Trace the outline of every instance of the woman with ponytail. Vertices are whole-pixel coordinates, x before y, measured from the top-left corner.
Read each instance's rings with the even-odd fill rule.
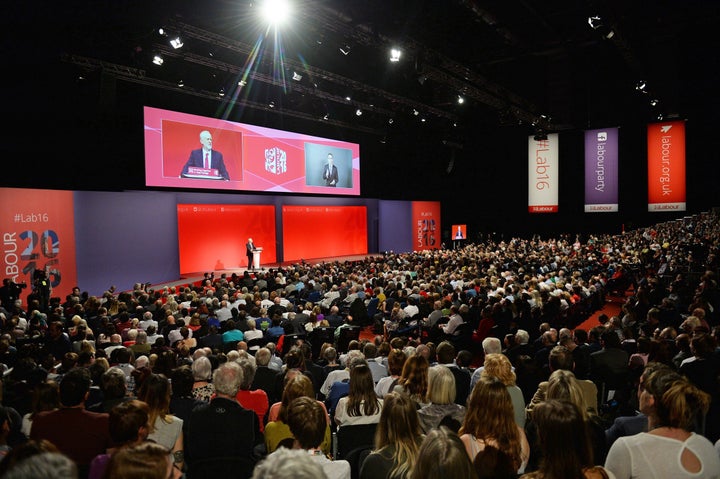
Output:
[[[695,425],[702,422],[709,407],[710,397],[678,373],[662,369],[652,373],[639,384],[639,399],[640,409],[648,418],[648,432],[626,437],[619,438],[609,450],[605,465],[618,479],[683,478],[720,478],[720,459],[711,442],[706,438],[692,431]]]

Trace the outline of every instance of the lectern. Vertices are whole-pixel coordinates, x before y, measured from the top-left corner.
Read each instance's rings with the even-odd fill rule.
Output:
[[[258,248],[253,249],[253,260],[252,265],[254,270],[256,270],[260,269],[260,257],[261,253],[264,249],[260,247],[256,247]]]

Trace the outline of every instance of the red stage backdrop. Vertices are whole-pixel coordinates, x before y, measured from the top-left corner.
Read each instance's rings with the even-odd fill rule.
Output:
[[[303,259],[323,258],[330,257],[367,254],[367,210],[365,206],[282,206],[284,261],[297,261]]]
[[[177,207],[178,221],[179,258],[180,274],[186,274],[224,270],[247,269],[246,244],[248,238],[252,236],[255,246],[264,248],[260,259],[261,266],[276,263],[275,207],[271,205],[194,204],[179,204]]]
[[[36,269],[46,269],[52,288],[51,297],[65,298],[77,284],[73,191],[2,188],[0,192],[0,228],[2,232],[3,251],[2,270],[3,278],[10,278],[17,283],[26,282],[28,287],[21,292],[22,304],[27,305],[26,298],[31,289],[33,273]]]
[[[412,201],[413,247],[413,251],[421,251],[431,249],[437,249],[441,247],[440,227],[441,223],[440,218],[441,205],[440,202],[432,202]]]

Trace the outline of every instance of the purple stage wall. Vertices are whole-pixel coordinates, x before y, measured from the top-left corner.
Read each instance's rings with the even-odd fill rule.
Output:
[[[78,287],[92,295],[99,295],[113,285],[119,290],[129,290],[136,282],[148,282],[155,284],[179,280],[179,261],[176,205],[180,203],[245,204],[272,204],[276,206],[276,219],[277,237],[282,238],[281,205],[365,205],[368,212],[368,252],[392,251],[412,251],[411,202],[390,201],[356,198],[341,198],[203,193],[127,191],[123,192],[75,192],[75,220]],[[322,231],[309,231],[305,234],[316,236],[322,242]],[[277,258],[283,258],[282,244],[277,243]],[[223,225],[208,225],[208,235]]]

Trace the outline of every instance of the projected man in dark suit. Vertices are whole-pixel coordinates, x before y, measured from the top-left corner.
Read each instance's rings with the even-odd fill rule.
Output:
[[[212,136],[210,132],[206,130],[200,133],[200,142],[202,146],[200,149],[192,150],[189,158],[182,170],[181,176],[187,176],[190,167],[209,169],[216,169],[220,177],[224,180],[229,180],[229,175],[225,166],[222,153],[212,149]]]
[[[338,182],[338,172],[337,168],[334,164],[334,159],[332,153],[328,153],[327,158],[327,163],[324,167],[323,172],[323,179],[325,182],[325,186],[336,187]]]

